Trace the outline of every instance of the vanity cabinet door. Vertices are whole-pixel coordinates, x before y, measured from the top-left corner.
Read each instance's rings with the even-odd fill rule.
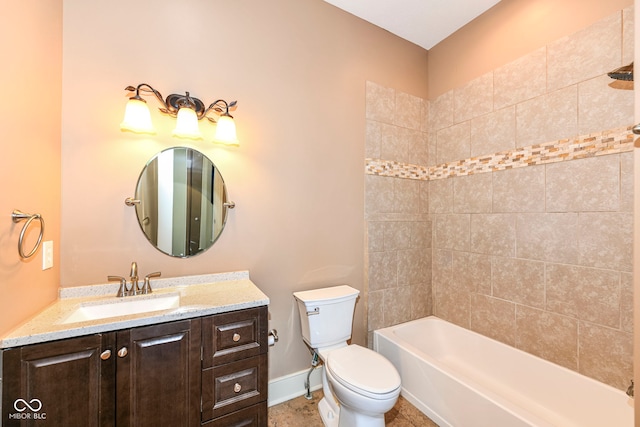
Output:
[[[117,426],[155,427],[162,426],[181,427],[200,426],[201,352],[200,348],[201,338],[200,319],[188,320],[131,329],[117,332],[117,352],[116,356],[117,394],[116,398]]]
[[[21,426],[110,427],[114,426],[115,364],[114,349],[115,333],[105,333],[33,345],[6,350],[2,354],[3,387],[2,392],[2,425],[8,427]]]

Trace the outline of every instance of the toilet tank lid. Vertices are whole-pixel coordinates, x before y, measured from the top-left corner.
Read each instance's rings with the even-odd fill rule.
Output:
[[[347,285],[341,285],[324,288],[305,291],[294,292],[293,294],[295,298],[305,303],[320,303],[324,301],[326,302],[330,301],[335,302],[356,297],[359,293],[359,291]]]

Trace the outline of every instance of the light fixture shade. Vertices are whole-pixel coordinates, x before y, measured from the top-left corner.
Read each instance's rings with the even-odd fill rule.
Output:
[[[232,117],[228,115],[223,114],[218,118],[214,138],[214,142],[216,142],[231,145],[239,145],[239,142],[237,138],[236,131],[235,123]]]
[[[141,99],[130,98],[126,106],[124,119],[120,125],[121,131],[129,131],[137,133],[144,133],[155,134],[156,131],[152,123],[149,109],[145,101]]]
[[[176,126],[172,134],[174,136],[183,138],[198,139],[203,139],[199,129],[197,114],[194,109],[187,107],[182,107],[178,110],[177,117]]]

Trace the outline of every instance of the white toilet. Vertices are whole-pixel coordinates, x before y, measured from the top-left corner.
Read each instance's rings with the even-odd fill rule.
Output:
[[[303,340],[316,351],[324,363],[323,378],[323,388],[324,396],[318,406],[325,427],[381,427],[385,425],[384,414],[395,405],[401,390],[401,381],[397,370],[386,358],[370,349],[354,344],[348,345],[347,341],[351,338],[354,308],[359,291],[345,285],[293,293],[298,302]]]

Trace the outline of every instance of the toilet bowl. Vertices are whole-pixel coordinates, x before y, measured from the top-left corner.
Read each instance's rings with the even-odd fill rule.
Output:
[[[329,352],[325,365],[326,377],[333,394],[340,405],[339,416],[339,426],[384,426],[384,414],[390,410],[396,403],[401,390],[401,382],[399,374],[393,365],[384,357],[372,350],[356,345],[351,345]]]
[[[386,358],[372,350],[355,344],[348,345],[346,340],[350,339],[355,301],[359,292],[355,289],[345,285],[294,293],[300,312],[303,339],[320,357],[324,364],[323,375],[323,388],[324,396],[318,406],[324,425],[328,427],[381,427],[385,425],[384,414],[395,405],[401,390],[401,381],[397,370]]]

